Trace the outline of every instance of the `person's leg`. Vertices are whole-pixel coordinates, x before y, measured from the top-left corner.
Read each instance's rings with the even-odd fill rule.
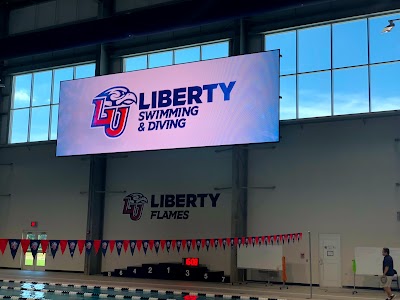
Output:
[[[388,298],[390,298],[392,294],[390,287],[385,286],[384,289],[385,293],[387,294]]]

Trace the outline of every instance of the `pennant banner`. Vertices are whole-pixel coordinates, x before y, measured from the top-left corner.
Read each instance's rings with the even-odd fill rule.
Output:
[[[30,244],[30,240],[26,239],[22,239],[21,241],[21,245],[23,253],[23,254],[27,254],[26,253],[28,250]]]
[[[226,249],[227,241],[227,239],[225,238],[223,239],[222,240],[222,244],[224,251]]]
[[[60,243],[61,253],[64,254],[67,244],[67,241],[65,240],[60,240]]]
[[[78,240],[78,249],[81,256],[85,247],[85,240]]]
[[[131,243],[127,240],[124,240],[123,243],[124,252],[126,253],[128,248],[130,244]]]
[[[124,241],[120,240],[116,240],[118,241],[115,241],[115,243],[117,251],[118,256],[120,256],[122,249],[124,246]]]
[[[106,254],[108,248],[109,242],[108,240],[103,240],[101,243],[101,249],[103,256],[104,258]]]
[[[166,241],[165,240],[161,240],[161,248],[163,252],[164,250],[166,245]]]
[[[2,254],[3,256],[7,245],[7,239],[0,239],[0,251]]]
[[[148,240],[144,240],[142,243],[143,247],[143,250],[146,256],[147,252],[147,251],[149,247],[149,242]]]
[[[87,255],[91,254],[94,247],[96,255],[101,248],[102,255],[106,256],[108,248],[112,254],[116,246],[118,256],[120,256],[123,248],[126,254],[128,247],[133,255],[136,250],[140,252],[142,248],[146,255],[148,250],[153,251],[154,248],[157,255],[160,250],[169,252],[176,249],[178,253],[186,248],[188,252],[196,249],[199,251],[205,248],[208,252],[210,248],[226,250],[226,246],[237,247],[260,246],[264,244],[265,246],[272,245],[288,244],[300,241],[303,237],[303,233],[293,233],[289,234],[284,234],[265,236],[242,237],[224,238],[200,239],[168,240],[40,240],[18,239],[0,239],[0,252],[3,256],[8,243],[11,254],[14,260],[19,249],[20,245],[24,254],[29,250],[35,259],[40,248],[42,253],[46,253],[49,247],[54,260],[59,248],[63,255],[67,248],[72,259],[77,247],[82,255],[84,248]]]
[[[187,250],[189,252],[190,252],[192,245],[192,240],[186,240]]]
[[[111,255],[112,254],[114,250],[116,242],[115,240],[110,240],[109,243],[109,247]]]
[[[140,253],[142,245],[142,241],[140,240],[138,240],[136,244],[137,245],[137,249]]]
[[[9,242],[9,246],[11,253],[13,259],[15,259],[16,254],[19,248],[21,241],[22,240],[10,239],[7,241]]]
[[[200,250],[202,244],[202,241],[199,239],[197,239],[196,242],[197,251],[201,251]]]
[[[154,240],[150,240],[149,243],[149,247],[150,251],[153,251],[154,245]]]
[[[166,243],[166,248],[168,253],[169,253],[172,245],[172,241],[171,240],[167,240]]]
[[[50,243],[50,248],[53,259],[54,259],[57,252],[59,248],[60,240],[51,240]]]
[[[101,240],[94,240],[93,242],[93,246],[95,250],[95,254],[97,255],[100,248],[101,242]]]
[[[130,248],[131,254],[133,257],[136,247],[136,240],[131,240],[130,243]]]
[[[48,240],[41,240],[42,253],[44,254],[46,253],[48,248],[49,242]]]
[[[35,260],[38,252],[38,251],[40,243],[40,241],[38,240],[30,240],[30,249],[33,257]]]
[[[158,254],[160,247],[161,241],[159,240],[155,240],[154,243],[154,248],[156,252],[156,254]]]
[[[85,243],[85,251],[87,255],[90,255],[92,251],[93,247],[93,241],[91,240],[86,240]]]
[[[176,246],[178,253],[179,253],[182,246],[182,241],[181,240],[177,240],[176,242]]]
[[[77,240],[68,240],[68,247],[71,258],[73,258],[77,245]]]

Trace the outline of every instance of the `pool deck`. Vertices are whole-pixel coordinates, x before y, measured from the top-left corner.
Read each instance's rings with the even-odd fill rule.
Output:
[[[31,282],[42,282],[84,285],[136,288],[162,290],[170,290],[182,292],[215,294],[245,296],[265,298],[273,298],[293,300],[310,299],[310,288],[302,286],[291,286],[286,290],[280,290],[278,285],[268,287],[263,283],[231,284],[211,283],[197,282],[175,281],[144,279],[125,278],[107,277],[94,275],[90,276],[78,273],[73,273],[55,272],[10,270],[0,269],[0,279],[5,280],[11,280]],[[358,290],[358,294],[352,296],[352,290],[343,288],[324,289],[314,286],[312,299],[321,300],[339,300],[360,299],[375,300],[385,299],[385,295],[382,291]]]

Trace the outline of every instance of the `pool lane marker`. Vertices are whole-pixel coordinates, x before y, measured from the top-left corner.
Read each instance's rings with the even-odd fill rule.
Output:
[[[0,279],[0,283],[33,284],[38,284],[57,287],[96,289],[103,291],[118,291],[142,293],[155,293],[178,296],[192,296],[214,298],[222,300],[228,299],[237,300],[285,300],[287,299],[242,296],[234,295],[213,294],[190,292],[180,292],[168,290],[143,289],[135,288],[113,287],[90,285],[80,285],[56,283],[32,282],[9,280],[4,280]],[[172,298],[156,297],[149,297],[133,296],[109,294],[100,292],[101,293],[84,292],[68,291],[52,289],[40,289],[16,287],[2,286],[1,285],[0,290],[22,290],[49,293],[60,295],[77,295],[87,297],[112,298],[121,299],[148,300],[177,300]],[[21,298],[17,296],[0,296],[0,299],[10,299],[27,300],[27,298]]]

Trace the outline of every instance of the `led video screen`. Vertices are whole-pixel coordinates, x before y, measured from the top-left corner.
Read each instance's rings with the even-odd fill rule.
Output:
[[[57,156],[62,156],[154,150],[197,147],[274,142],[279,141],[279,50],[258,53],[124,73],[61,82],[58,128]]]

